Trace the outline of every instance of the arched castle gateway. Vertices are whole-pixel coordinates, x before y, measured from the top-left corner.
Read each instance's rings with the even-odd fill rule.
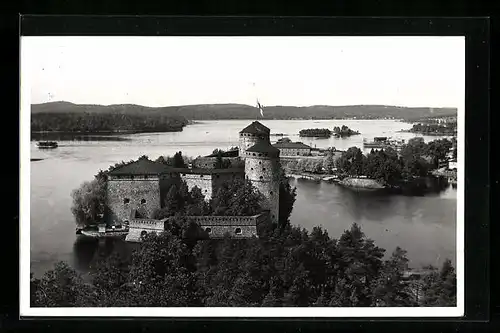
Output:
[[[213,163],[208,163],[210,159],[217,158],[210,155],[203,158],[204,163],[198,164],[194,163],[195,167],[191,168],[171,168],[161,163],[142,158],[137,161],[118,167],[109,172],[107,188],[107,224],[116,225],[124,224],[130,226],[126,241],[140,241],[142,235],[148,232],[162,232],[165,220],[153,220],[153,214],[155,210],[161,208],[164,199],[171,185],[177,184],[184,179],[190,191],[193,186],[199,186],[207,201],[223,182],[242,177],[249,179],[252,183],[263,195],[262,205],[264,212],[253,217],[236,216],[226,217],[207,216],[203,217],[187,217],[195,221],[213,237],[218,238],[227,233],[237,238],[249,238],[258,235],[260,227],[265,223],[277,223],[279,215],[279,150],[270,144],[270,130],[258,121],[254,121],[240,132],[239,152],[237,156],[228,157],[244,162],[244,166],[226,169],[215,169]]]

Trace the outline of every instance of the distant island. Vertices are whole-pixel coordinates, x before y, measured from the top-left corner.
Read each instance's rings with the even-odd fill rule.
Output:
[[[353,135],[357,135],[361,134],[357,131],[355,131],[344,125],[342,125],[342,127],[335,126],[333,130],[334,135],[337,137],[348,137]]]
[[[299,131],[299,136],[304,137],[315,137],[328,138],[332,135],[332,131],[328,130],[330,129],[321,128],[323,129],[317,128],[313,128],[315,129],[304,129]]]

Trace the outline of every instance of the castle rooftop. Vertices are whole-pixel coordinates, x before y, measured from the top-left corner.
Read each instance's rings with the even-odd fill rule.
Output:
[[[301,142],[279,142],[274,144],[273,143],[273,147],[287,149],[311,149],[311,147]]]
[[[170,168],[169,167],[168,172],[172,172],[188,174],[224,174],[239,173],[243,173],[245,169],[241,168],[231,168],[217,169],[195,168]]]
[[[273,147],[270,143],[266,142],[259,142],[257,143],[246,150],[248,152],[268,153],[279,153],[279,149],[275,147]]]
[[[264,134],[269,135],[270,133],[270,129],[264,125],[257,121],[255,121],[253,122],[242,130],[241,129],[240,133],[259,134]]]
[[[239,150],[235,149],[237,150],[232,150],[226,151],[222,153],[221,152],[221,157],[238,157],[239,155]],[[216,157],[219,155],[217,154],[212,154],[205,156],[206,157]]]
[[[159,162],[155,162],[150,160],[146,158],[140,158],[139,160],[117,167],[108,173],[111,175],[158,175],[169,171],[169,167]]]

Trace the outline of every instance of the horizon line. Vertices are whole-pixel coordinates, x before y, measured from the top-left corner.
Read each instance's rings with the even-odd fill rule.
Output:
[[[154,106],[150,106],[138,104],[130,103],[124,103],[102,104],[82,103],[78,103],[62,100],[53,101],[38,103],[31,103],[30,106],[60,103],[65,103],[80,106],[84,105],[91,106],[101,106],[105,107],[118,106],[139,106],[149,108],[156,108],[179,107],[193,106],[212,105],[235,105],[246,106],[256,108],[258,108],[249,104],[239,103],[234,102],[218,103],[206,103],[190,104],[174,105]],[[275,105],[271,105],[263,106],[263,108],[270,107],[295,107],[299,108],[318,107],[343,107],[366,106],[394,107],[399,108],[419,108],[442,109],[454,109],[458,111],[458,107],[446,106],[435,107],[431,106],[410,106],[387,104],[344,104],[340,105],[320,104],[314,104],[301,106],[295,105],[291,105],[277,104]]]

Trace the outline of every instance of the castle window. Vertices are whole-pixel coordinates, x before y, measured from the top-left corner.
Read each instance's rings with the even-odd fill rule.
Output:
[[[220,175],[216,175],[216,178],[220,178]]]
[[[240,235],[242,234],[242,232],[241,228],[236,228],[235,230],[235,234]]]
[[[260,176],[259,179],[263,179],[263,176]]]
[[[265,169],[267,168],[263,168],[263,171],[267,170]]]
[[[211,231],[211,228],[208,227],[204,230],[208,233],[211,233],[212,229]]]
[[[299,154],[301,153],[297,152],[297,156],[301,155]]]
[[[273,193],[273,191],[270,191],[271,196]]]
[[[128,204],[130,201],[130,199],[128,198],[124,198],[124,204]]]
[[[146,202],[146,200],[145,199],[141,199],[141,204],[145,204]]]
[[[134,180],[134,176],[132,174],[130,177],[131,180]]]
[[[144,179],[148,179],[148,175],[144,175]]]
[[[203,178],[203,175],[200,175],[200,178]]]
[[[262,164],[261,160],[260,162],[259,160],[259,165]]]
[[[144,239],[146,237],[147,233],[147,231],[143,230],[140,235],[141,239]]]
[[[256,156],[256,154],[254,153],[251,154],[254,156]]]

